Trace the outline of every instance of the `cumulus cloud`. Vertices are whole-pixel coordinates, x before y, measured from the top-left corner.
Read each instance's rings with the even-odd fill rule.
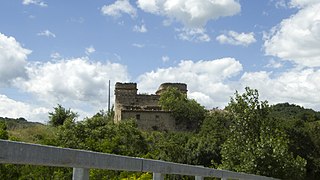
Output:
[[[138,0],[137,3],[138,5],[143,11],[158,15],[164,16],[171,20],[175,20],[182,23],[185,26],[189,28],[200,28],[206,25],[209,20],[213,20],[225,16],[231,16],[236,14],[240,12],[241,7],[238,1],[232,0],[217,1],[207,0],[179,0],[175,1],[167,0]]]
[[[122,65],[108,62],[108,63],[93,62],[86,58],[74,58],[76,59],[62,60],[54,62],[39,63],[29,64],[27,71],[29,79],[18,82],[16,86],[24,90],[25,91],[33,94],[44,101],[52,103],[52,102],[59,103],[71,101],[74,102],[85,102],[97,106],[107,101],[108,79],[113,82],[120,81],[127,81],[128,77],[126,67]]]
[[[138,79],[139,85],[139,89],[143,92],[154,93],[160,84],[166,82],[180,82],[187,83],[189,91],[189,97],[193,98],[197,100],[202,104],[209,108],[216,107],[216,106],[223,107],[227,101],[228,102],[229,98],[234,92],[234,88],[232,84],[227,82],[231,79],[230,78],[234,77],[242,71],[242,66],[239,61],[232,58],[225,58],[216,60],[202,61],[194,62],[190,60],[185,60],[180,62],[177,67],[173,67],[158,69],[155,71],[148,72],[142,75]]]
[[[88,47],[85,49],[85,54],[88,55],[89,55],[95,52],[96,51],[94,47],[92,46]]]
[[[184,26],[181,28],[176,28],[178,35],[177,37],[182,40],[197,42],[206,42],[210,41],[210,38],[206,31],[205,27],[208,21],[217,19],[221,17],[228,16],[232,16],[240,12],[241,8],[240,3],[236,0],[226,0],[222,1],[204,0],[178,0],[174,1],[166,0],[138,0],[137,4],[139,8],[146,12],[166,17],[166,18],[163,22],[164,26],[169,26],[173,22],[179,22]]]
[[[266,55],[276,56],[284,60],[290,61],[298,65],[310,67],[319,67],[320,65],[320,23],[320,3],[314,4],[313,1],[307,1],[298,0],[293,2],[297,4],[311,4],[302,9],[296,14],[287,19],[285,19],[277,26],[272,29],[269,33],[265,35],[265,41],[264,46]]]
[[[11,99],[5,95],[0,95],[0,110],[1,114],[0,115],[1,117],[18,118],[22,117],[28,120],[40,122],[47,122],[49,109],[42,107],[37,107],[18,101]]]
[[[55,37],[57,36],[55,34],[48,30],[43,30],[45,31],[42,31],[36,34],[39,36],[43,36],[56,38]]]
[[[320,89],[320,70],[317,70],[310,68],[302,70],[298,69],[292,69],[282,73],[276,75],[271,72],[259,71],[261,72],[250,72],[244,73],[240,81],[243,87],[247,86],[258,89],[263,99],[269,100],[272,104],[276,103],[287,102],[293,103],[301,105],[305,107],[312,108],[318,110],[320,109],[319,100],[320,102],[320,97],[319,93]]]
[[[203,28],[180,28],[182,29],[177,28],[176,30],[179,34],[178,33],[178,38],[181,40],[195,42],[209,42],[211,40],[208,34],[206,34],[206,30]]]
[[[114,3],[109,5],[104,5],[101,9],[102,14],[105,15],[112,16],[117,18],[122,16],[122,14],[127,14],[131,16],[131,17],[135,17],[137,16],[137,12],[136,8],[135,8],[130,4],[129,0],[118,0]]]
[[[44,2],[41,0],[23,0],[23,2],[21,2],[25,5],[29,5],[32,4],[37,5],[43,7],[47,7],[48,5]]]
[[[17,78],[26,76],[25,69],[25,67],[27,63],[27,57],[31,52],[31,50],[26,49],[21,46],[19,42],[18,43],[14,37],[9,37],[1,33],[0,34],[0,86],[3,85],[7,85]]]
[[[136,25],[133,27],[133,31],[135,32],[146,33],[148,31],[145,25],[146,24],[142,24],[141,26]]]
[[[308,108],[312,108],[316,110],[320,110],[319,100],[320,102],[320,69],[309,68],[303,69],[289,69],[283,72],[269,72],[265,71],[251,72],[242,72],[242,66],[239,61],[232,58],[225,58],[221,59],[195,62],[190,60],[182,60],[177,66],[165,68],[161,68],[153,71],[142,74],[138,79],[139,92],[155,93],[160,84],[166,82],[182,82],[188,84],[188,97],[195,99],[201,104],[209,108],[217,107],[224,108],[232,97],[237,89],[241,94],[247,86],[258,89],[261,96],[260,100],[268,100],[270,104],[287,102],[297,104]]]
[[[256,40],[253,32],[247,33],[239,33],[234,31],[230,31],[226,34],[222,34],[216,37],[216,39],[219,43],[224,44],[239,45],[243,46],[247,46],[255,42],[256,42]]]

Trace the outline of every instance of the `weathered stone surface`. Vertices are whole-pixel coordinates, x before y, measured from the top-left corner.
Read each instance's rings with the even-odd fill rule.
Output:
[[[117,82],[115,86],[115,113],[114,122],[117,123],[123,120],[133,118],[137,120],[138,127],[141,129],[146,130],[172,131],[177,129],[175,120],[172,116],[170,111],[163,111],[159,105],[160,94],[169,87],[174,87],[178,89],[183,93],[187,93],[187,85],[183,83],[162,83],[156,93],[151,95],[141,94],[137,94],[138,89],[136,83],[123,83]]]

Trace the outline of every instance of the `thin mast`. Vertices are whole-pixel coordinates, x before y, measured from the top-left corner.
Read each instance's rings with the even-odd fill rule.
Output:
[[[108,112],[110,112],[110,81],[109,79],[109,84],[108,89],[109,87],[108,94]]]

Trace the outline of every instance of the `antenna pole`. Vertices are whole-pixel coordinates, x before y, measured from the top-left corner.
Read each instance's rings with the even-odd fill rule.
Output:
[[[109,87],[108,94],[108,112],[110,112],[110,81],[109,79],[109,84],[108,89]]]

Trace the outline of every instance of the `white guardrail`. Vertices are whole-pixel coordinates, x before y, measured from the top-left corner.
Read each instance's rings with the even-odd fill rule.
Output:
[[[247,179],[268,180],[275,179],[268,177],[255,175],[215,169],[198,166],[188,165],[156,160],[147,159],[124,156],[102,153],[89,151],[64,148],[19,142],[3,140],[0,140],[0,163],[7,164],[22,164],[47,166],[66,167],[73,168],[73,180],[89,180],[89,169],[100,169],[117,170],[143,172],[153,172],[153,180],[163,180],[166,173],[167,174],[173,174],[195,176],[195,180],[203,180],[204,177],[216,177],[224,180],[229,179]]]

